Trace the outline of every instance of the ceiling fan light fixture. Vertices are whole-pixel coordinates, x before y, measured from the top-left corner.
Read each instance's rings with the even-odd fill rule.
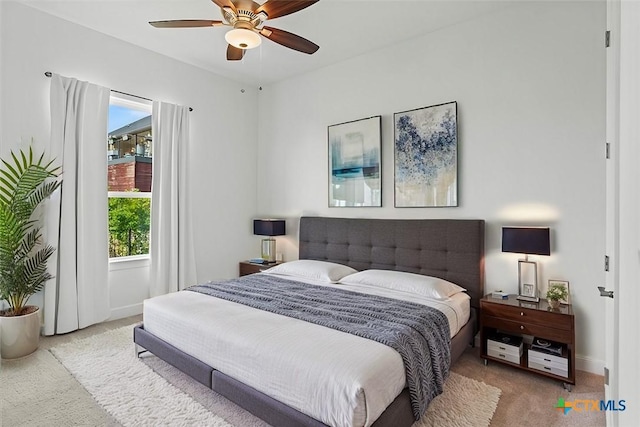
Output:
[[[256,33],[251,30],[247,29],[240,28],[236,28],[229,31],[225,34],[225,40],[231,45],[237,48],[242,49],[251,49],[256,47],[261,44],[261,37]]]

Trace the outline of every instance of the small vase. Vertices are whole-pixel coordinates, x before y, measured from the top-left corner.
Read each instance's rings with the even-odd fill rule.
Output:
[[[548,303],[551,308],[556,309],[560,306],[560,301],[558,300],[548,300]]]

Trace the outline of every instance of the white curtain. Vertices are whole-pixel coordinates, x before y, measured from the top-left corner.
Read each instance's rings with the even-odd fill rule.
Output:
[[[57,250],[49,265],[49,270],[55,277],[46,284],[44,310],[46,335],[64,333],[80,329],[106,320],[109,316],[108,265],[108,216],[106,142],[110,89],[53,74],[51,78],[51,128],[50,153],[62,167],[62,186],[52,197],[47,206],[46,238]]]
[[[187,177],[187,159],[189,144],[189,112],[187,107],[154,101],[152,115],[153,157],[151,234],[150,241],[151,271],[151,282],[150,295],[155,296],[177,291],[196,283],[196,275],[191,224],[191,212],[189,204]]]

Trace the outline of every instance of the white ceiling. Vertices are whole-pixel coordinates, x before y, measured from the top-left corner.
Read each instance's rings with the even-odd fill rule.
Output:
[[[260,47],[248,51],[242,61],[227,61],[224,35],[228,27],[184,29],[158,29],[150,26],[147,21],[178,19],[222,19],[220,9],[211,0],[18,0],[32,7],[114,37],[238,81],[259,85],[272,83],[335,63],[470,19],[509,6],[509,1],[472,0],[468,1],[456,0],[441,1],[425,0],[417,1],[377,0],[323,0],[297,13],[267,21],[267,25],[295,33],[319,45],[320,49],[313,56],[298,52],[264,39]]]

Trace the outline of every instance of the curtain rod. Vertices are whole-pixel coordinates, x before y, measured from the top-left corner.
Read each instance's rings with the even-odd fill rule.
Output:
[[[151,99],[140,96],[135,95],[124,92],[119,91],[111,89],[110,91],[113,92],[129,96],[153,102],[153,100]],[[45,76],[50,78],[52,75],[52,73],[48,71],[44,73]],[[193,111],[193,107],[189,107],[189,112]]]

